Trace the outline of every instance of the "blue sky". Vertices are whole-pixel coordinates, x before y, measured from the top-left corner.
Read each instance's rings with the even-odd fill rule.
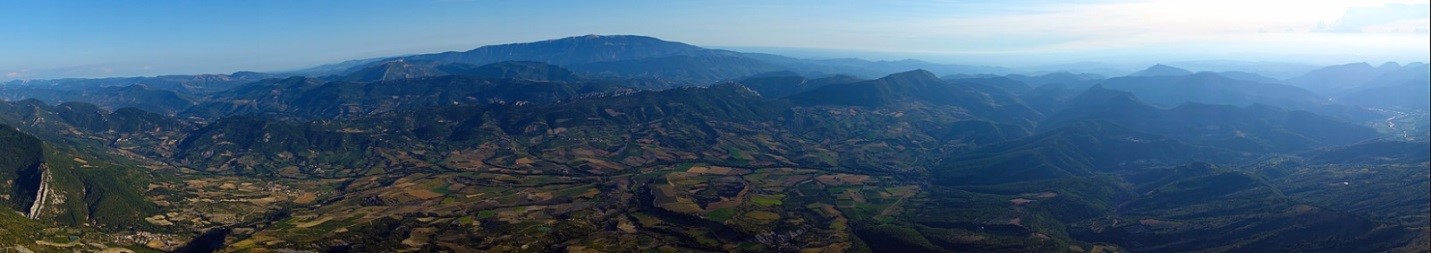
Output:
[[[0,80],[11,79],[209,73],[288,70],[353,59],[470,49],[483,45],[541,40],[585,34],[637,34],[710,47],[745,48],[805,48],[809,52],[846,52],[866,58],[915,58],[948,63],[1024,66],[1078,62],[1146,63],[1183,60],[1228,60],[1298,62],[1325,64],[1362,61],[1425,61],[1428,57],[1428,1],[1227,0],[1027,1],[636,1],[370,1],[356,0],[344,1],[135,1],[2,1],[0,9]]]

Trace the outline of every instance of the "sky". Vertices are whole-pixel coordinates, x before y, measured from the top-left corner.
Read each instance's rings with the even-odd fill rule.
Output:
[[[1070,0],[856,1],[834,0],[753,1],[601,1],[325,0],[169,1],[41,1],[19,0],[0,3],[0,80],[72,77],[133,76],[291,70],[347,60],[412,54],[467,50],[485,45],[535,41],[588,34],[636,34],[708,47],[786,53],[812,58],[858,57],[879,60],[915,58],[934,62],[1019,67],[1088,62],[1143,64],[1174,61],[1219,60],[1303,63],[1325,65],[1354,62],[1427,61],[1431,42],[1431,0],[1367,0],[1345,1],[1313,0]]]

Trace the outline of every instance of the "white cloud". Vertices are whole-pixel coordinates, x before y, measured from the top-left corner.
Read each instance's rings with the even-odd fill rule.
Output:
[[[1374,33],[1423,33],[1431,27],[1431,4],[1426,3],[1414,4],[1392,3],[1378,6],[1361,6],[1348,8],[1338,20],[1325,27],[1324,31],[1335,32]]]
[[[1248,52],[1271,54],[1307,54],[1342,53],[1359,55],[1427,52],[1426,36],[1375,35],[1381,33],[1426,32],[1428,23],[1424,17],[1418,20],[1398,20],[1390,22],[1347,21],[1358,10],[1385,8],[1389,5],[1401,8],[1426,6],[1427,1],[1384,0],[1373,1],[1291,0],[1212,0],[1200,1],[1178,0],[1147,0],[1130,2],[1109,2],[1085,4],[1050,3],[1036,8],[1047,11],[938,19],[919,24],[897,23],[882,24],[885,29],[903,31],[917,30],[923,37],[942,39],[949,45],[924,45],[923,50],[956,53],[1051,53],[1139,48],[1146,50],[1186,50],[1185,54]],[[1333,25],[1345,26],[1356,23],[1358,34],[1334,35],[1317,33]],[[952,52],[947,48],[959,48],[957,44],[977,43],[980,47],[958,49]]]
[[[1360,1],[1272,0],[1263,1],[1223,0],[1190,1],[1186,0],[1149,0],[1134,2],[1116,2],[1089,4],[1053,4],[1050,12],[967,18],[954,18],[935,22],[939,26],[943,26],[961,34],[998,36],[1040,33],[1059,35],[1118,35],[1156,33],[1172,34],[1255,33],[1261,31],[1313,31],[1320,25],[1340,23],[1350,10],[1385,6],[1389,4],[1403,4],[1407,1]]]

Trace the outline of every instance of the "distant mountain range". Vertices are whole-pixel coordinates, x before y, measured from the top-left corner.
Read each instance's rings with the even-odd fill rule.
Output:
[[[1103,81],[1100,85],[1108,89],[1127,91],[1152,104],[1170,107],[1189,102],[1245,106],[1257,103],[1294,108],[1305,108],[1327,103],[1326,99],[1316,94],[1293,86],[1271,83],[1263,83],[1229,78],[1213,73],[1205,72],[1194,74],[1150,76],[1134,76],[1113,78]]]
[[[634,35],[587,35],[544,41],[486,46],[466,51],[416,55],[342,63],[303,70],[296,73],[321,75],[336,74],[350,74],[372,66],[397,61],[437,64],[453,63],[482,65],[504,61],[530,61],[547,63],[571,69],[586,75],[610,77],[635,77],[692,80],[700,82],[710,82],[733,79],[773,71],[794,71],[807,75],[847,74],[859,76],[877,76],[914,69],[928,69],[946,74],[961,73],[1006,73],[1011,71],[1003,68],[939,64],[914,60],[890,61],[870,61],[855,59],[807,60],[768,54],[749,53],[703,48],[687,44]],[[408,70],[411,72],[393,72],[410,77],[441,74],[431,70]],[[347,71],[335,72],[331,70],[346,66]]]
[[[506,61],[478,66],[470,64],[458,63],[443,63],[432,61],[418,61],[394,60],[357,69],[340,78],[340,80],[355,82],[390,81],[428,77],[454,75],[501,79],[517,79],[537,81],[578,81],[584,78],[567,69],[541,62],[519,61]]]
[[[1149,68],[1127,75],[1131,77],[1144,77],[1167,76],[1180,76],[1193,74],[1193,72],[1183,69],[1165,65],[1158,64],[1148,67]]]
[[[1420,63],[1414,63],[1403,66],[1393,63],[1386,63],[1375,68],[1365,63],[1358,63],[1328,67],[1311,72],[1304,76],[1287,80],[1289,84],[1306,88],[1336,98],[1339,102],[1356,105],[1377,107],[1394,106],[1410,108],[1431,108],[1427,93],[1431,90],[1431,78],[1427,78],[1431,70],[1431,65]]]
[[[1360,141],[1377,138],[1377,132],[1370,128],[1337,120],[1305,111],[1287,111],[1280,108],[1259,104],[1248,105],[1244,107],[1228,105],[1212,105],[1196,103],[1184,103],[1174,108],[1160,109],[1142,103],[1131,93],[1107,89],[1097,86],[1068,102],[1064,107],[1039,126],[1044,129],[1053,129],[1087,120],[1098,120],[1111,122],[1139,131],[1171,137],[1190,143],[1242,151],[1266,152],[1271,151],[1291,151],[1313,147],[1353,144]]]

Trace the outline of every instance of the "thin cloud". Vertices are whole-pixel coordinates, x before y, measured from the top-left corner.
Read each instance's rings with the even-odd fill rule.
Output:
[[[1324,27],[1324,31],[1332,32],[1355,33],[1369,32],[1374,33],[1426,33],[1431,26],[1431,4],[1411,4],[1395,3],[1375,6],[1352,7],[1347,10],[1341,18],[1331,25]]]
[[[1052,11],[992,16],[956,17],[930,21],[916,26],[925,36],[949,38],[954,43],[961,41],[994,41],[974,50],[1052,52],[1076,50],[1092,50],[1166,44],[1209,43],[1216,44],[1264,44],[1279,40],[1318,43],[1315,39],[1295,38],[1274,33],[1295,33],[1306,34],[1326,30],[1329,24],[1347,27],[1342,29],[1364,32],[1426,31],[1426,5],[1407,4],[1402,1],[1264,1],[1216,0],[1208,1],[1151,0],[1131,2],[1109,2],[1090,4],[1051,3],[1038,8]],[[1331,38],[1325,43],[1343,46],[1352,41],[1362,47],[1382,47],[1398,43],[1398,48],[1406,48],[1405,44],[1420,40],[1380,37],[1358,40],[1343,37]],[[1395,15],[1379,15],[1388,9],[1415,9]],[[884,24],[891,30],[907,24]],[[1308,35],[1303,37],[1330,37]],[[1413,46],[1424,48],[1425,44]]]

